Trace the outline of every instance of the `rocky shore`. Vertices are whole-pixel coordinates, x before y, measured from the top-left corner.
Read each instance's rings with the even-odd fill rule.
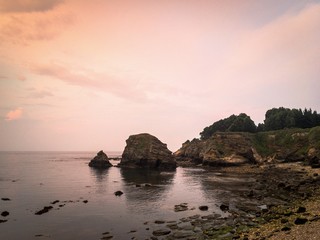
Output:
[[[236,186],[232,191],[235,196],[231,199],[222,198],[224,203],[220,205],[220,209],[224,211],[224,215],[212,212],[205,206],[198,206],[204,210],[205,215],[194,215],[174,221],[154,221],[159,224],[153,224],[152,235],[151,239],[253,239],[317,239],[312,237],[320,234],[316,231],[311,232],[303,229],[312,229],[311,226],[320,226],[320,209],[319,205],[320,199],[320,173],[319,169],[314,169],[301,163],[284,163],[260,166],[249,166],[249,165],[219,169],[219,172],[227,174],[231,173],[236,175],[240,178],[249,176],[256,181],[250,182],[240,189],[236,189]],[[192,207],[188,206],[188,203],[183,203],[178,205],[174,206],[174,211],[193,211]],[[299,234],[299,231],[304,234]]]

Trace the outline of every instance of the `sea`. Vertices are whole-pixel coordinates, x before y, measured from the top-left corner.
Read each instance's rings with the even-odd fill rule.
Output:
[[[9,212],[8,216],[0,216],[0,240],[31,239],[54,239],[61,240],[102,239],[106,234],[114,239],[151,239],[153,231],[161,227],[156,221],[175,221],[192,215],[224,214],[218,206],[232,196],[225,183],[236,181],[232,177],[223,175],[218,172],[199,168],[184,168],[178,167],[174,172],[162,172],[143,169],[130,169],[115,167],[120,161],[112,160],[114,167],[104,170],[98,170],[88,166],[89,161],[95,156],[96,152],[0,152],[0,213]],[[187,211],[175,212],[175,206],[185,202],[189,206]],[[106,152],[109,157],[121,157],[121,152]],[[35,214],[47,206],[52,207],[48,212],[39,215]],[[208,211],[202,211],[198,208],[203,205],[208,206]],[[117,197],[114,193],[122,190],[122,195]]]

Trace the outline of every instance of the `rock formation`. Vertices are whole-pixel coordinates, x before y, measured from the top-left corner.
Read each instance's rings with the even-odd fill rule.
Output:
[[[252,163],[275,162],[279,161],[288,162],[305,161],[313,167],[320,167],[320,127],[308,129],[287,129],[275,131],[254,133],[234,132],[217,132],[208,139],[204,140],[195,139],[184,143],[180,149],[174,153],[178,165],[184,166],[197,165],[199,164],[213,166],[224,166],[239,165],[247,163]]]
[[[195,139],[191,141],[187,141],[174,155],[178,163],[181,163],[181,165],[195,165],[199,164],[211,166],[229,166],[238,165],[246,163],[257,163],[261,158],[256,152],[252,145],[250,138],[248,137],[249,133],[224,133],[215,133],[210,139],[204,140]]]
[[[122,155],[122,159],[119,166],[130,167],[140,167],[153,169],[164,170],[172,170],[176,168],[176,163],[173,156],[171,151],[166,147],[168,146],[155,137],[146,133],[142,133],[144,134],[133,135],[129,137],[126,141],[127,144]]]
[[[98,152],[96,156],[90,161],[89,165],[90,167],[99,168],[108,168],[112,166],[112,165],[109,161],[109,159],[107,155],[101,150],[102,151]]]

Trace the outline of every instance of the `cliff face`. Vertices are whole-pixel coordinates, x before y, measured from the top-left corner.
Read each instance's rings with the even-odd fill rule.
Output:
[[[150,134],[144,133],[145,134],[132,135],[126,142],[127,144],[123,153],[121,162],[120,162],[119,166],[132,167],[139,167],[155,169],[164,170],[170,170],[176,168],[176,162],[170,150],[168,150],[167,145],[163,143],[158,139]]]
[[[296,161],[306,161],[313,162],[320,165],[319,161],[320,157],[320,127],[309,129],[288,129],[269,132],[247,133],[217,132],[210,138],[206,140],[193,139],[195,140],[185,142],[182,146],[174,155],[179,165],[195,165],[200,164],[212,166],[222,166],[239,165],[247,163],[259,163],[277,161],[285,161],[289,162]]]

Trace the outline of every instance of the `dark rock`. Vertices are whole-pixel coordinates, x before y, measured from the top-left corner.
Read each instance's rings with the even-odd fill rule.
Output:
[[[2,201],[11,201],[11,199],[9,198],[1,198]]]
[[[188,210],[188,204],[186,203],[182,203],[178,205],[175,205],[174,207],[174,211],[177,212],[184,211]]]
[[[9,212],[7,211],[3,211],[1,214],[1,216],[5,217],[9,215]]]
[[[58,200],[56,200],[50,203],[53,204],[53,205],[61,201]]]
[[[155,224],[164,224],[166,222],[162,220],[157,220],[156,219]]]
[[[168,150],[167,145],[163,143],[155,137],[146,133],[142,133],[144,134],[133,135],[129,137],[126,141],[127,144],[122,155],[122,159],[118,166],[129,167],[138,167],[154,169],[163,170],[174,170],[176,167],[176,162],[170,150]]]
[[[0,219],[0,223],[3,223],[8,221],[9,220],[4,220]]]
[[[83,203],[86,203],[84,204],[88,203],[88,200],[84,200]]]
[[[306,212],[306,208],[301,206],[300,206],[297,211],[297,213],[302,213]]]
[[[290,231],[292,229],[288,226],[284,226],[281,230],[282,231]]]
[[[224,212],[229,210],[229,206],[224,204],[221,204],[220,207],[221,210],[224,211]]]
[[[308,219],[300,217],[296,218],[297,219],[293,222],[297,225],[301,225],[305,224],[308,220]]]
[[[112,167],[112,165],[109,161],[109,159],[107,155],[102,151],[99,151],[96,156],[90,161],[89,165],[90,167],[99,168],[105,169],[106,168]]]
[[[141,184],[136,184],[136,187],[141,187]]]
[[[207,211],[208,210],[208,206],[199,206],[199,210],[203,211]]]
[[[48,211],[54,208],[51,206],[45,206],[43,209],[35,213],[35,215],[41,215],[45,213],[50,212]]]
[[[124,193],[121,191],[117,191],[113,194],[116,196],[120,196]]]
[[[111,239],[114,237],[110,235],[108,236],[104,236],[100,239],[102,240],[106,240]]]
[[[167,235],[171,233],[171,230],[169,229],[164,228],[166,229],[159,229],[152,232],[153,235],[156,236],[162,236]]]

